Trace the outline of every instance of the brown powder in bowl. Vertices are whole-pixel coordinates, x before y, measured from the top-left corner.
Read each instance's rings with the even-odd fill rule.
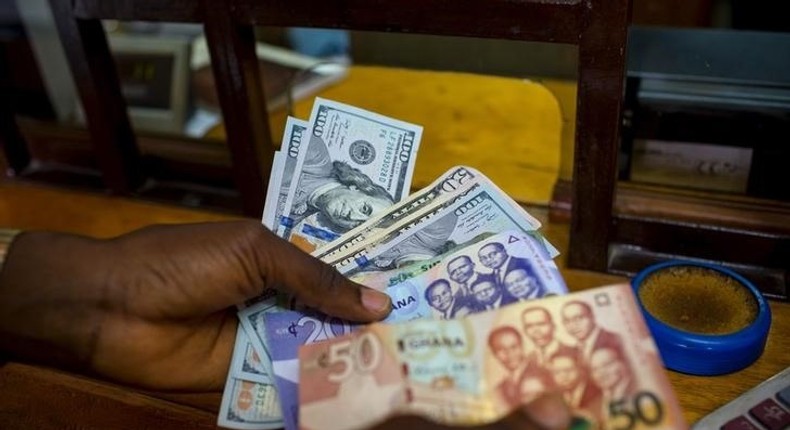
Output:
[[[643,281],[639,290],[639,297],[646,310],[660,321],[677,329],[699,334],[718,335],[730,334],[741,330],[754,322],[758,314],[758,303],[751,291],[736,280],[722,273],[708,268],[693,266],[674,266],[655,272]]]

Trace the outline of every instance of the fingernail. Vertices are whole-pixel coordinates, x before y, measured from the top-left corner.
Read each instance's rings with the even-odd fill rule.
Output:
[[[364,307],[375,313],[381,313],[390,307],[390,298],[386,294],[369,288],[361,288],[361,300]]]
[[[556,430],[565,429],[569,426],[571,418],[569,409],[560,396],[552,395],[543,395],[525,407],[527,412],[535,423],[545,429]]]

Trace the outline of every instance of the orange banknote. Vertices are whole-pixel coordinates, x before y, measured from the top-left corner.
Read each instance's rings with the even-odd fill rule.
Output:
[[[574,413],[576,428],[628,430],[645,429],[683,429],[687,427],[652,338],[645,324],[629,285],[623,284],[598,288],[568,295],[515,303],[496,310],[453,320],[422,320],[393,325],[373,324],[349,335],[305,346],[300,349],[299,419],[301,429],[349,429],[364,428],[394,414],[419,414],[446,424],[467,425],[493,422],[545,391],[561,392]]]

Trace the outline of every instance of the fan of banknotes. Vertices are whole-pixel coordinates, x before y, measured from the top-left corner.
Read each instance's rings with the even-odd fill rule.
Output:
[[[323,315],[273,290],[238,306],[240,324],[218,419],[219,426],[242,429],[359,429],[400,413],[420,414],[443,423],[465,425],[492,422],[546,390],[562,391],[574,414],[574,428],[649,429],[685,428],[683,418],[653,342],[627,284],[570,294],[553,260],[559,252],[539,233],[541,224],[477,170],[462,166],[451,168],[428,187],[408,195],[423,128],[337,102],[316,98],[309,122],[288,118],[281,151],[276,152],[262,221],[265,226],[358,283],[386,292],[392,298],[392,312],[384,322],[365,326]]]

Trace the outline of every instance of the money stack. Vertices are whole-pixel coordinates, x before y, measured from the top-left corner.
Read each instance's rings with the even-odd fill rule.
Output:
[[[675,428],[683,424],[652,343],[625,289],[611,289],[606,293],[618,306],[595,310],[606,315],[604,327],[616,331],[621,344],[633,345],[615,352],[630,371],[635,388],[626,402],[603,389],[590,367],[592,347],[571,330],[544,345],[533,332],[555,332],[550,316],[559,321],[564,305],[573,300],[554,262],[558,252],[538,231],[542,225],[479,171],[461,165],[450,169],[425,188],[408,196],[422,129],[418,126],[317,97],[309,122],[288,118],[281,151],[275,155],[262,223],[276,234],[332,266],[351,280],[387,293],[392,298],[392,313],[380,324],[364,326],[323,315],[271,290],[249,303],[238,304],[240,325],[218,420],[219,426],[244,429],[361,428],[395,413],[416,413],[450,424],[464,425],[494,421],[529,397],[525,393],[561,388],[573,370],[588,381],[592,394],[572,394],[566,398],[579,419],[595,428],[640,428],[642,422],[655,424],[644,428]],[[533,319],[545,314],[550,320],[527,321],[528,306],[546,302]],[[344,418],[327,423],[325,411],[342,410]],[[506,321],[511,335],[492,340]],[[581,405],[579,398],[591,396],[599,403]],[[615,427],[631,417],[635,427]],[[516,339],[524,359],[516,359]],[[493,344],[511,343],[496,351]],[[559,351],[569,360],[554,359]],[[601,329],[586,334],[600,337]],[[588,304],[586,296],[575,301]]]
[[[266,227],[308,252],[317,250],[408,196],[422,133],[421,127],[340,103],[317,98],[308,122],[288,117],[280,151],[275,153],[262,221]],[[222,427],[245,429],[283,428],[283,411],[278,391],[275,386],[270,350],[265,339],[262,315],[292,309],[287,299],[269,291],[256,300],[239,305],[240,324],[217,423]]]

